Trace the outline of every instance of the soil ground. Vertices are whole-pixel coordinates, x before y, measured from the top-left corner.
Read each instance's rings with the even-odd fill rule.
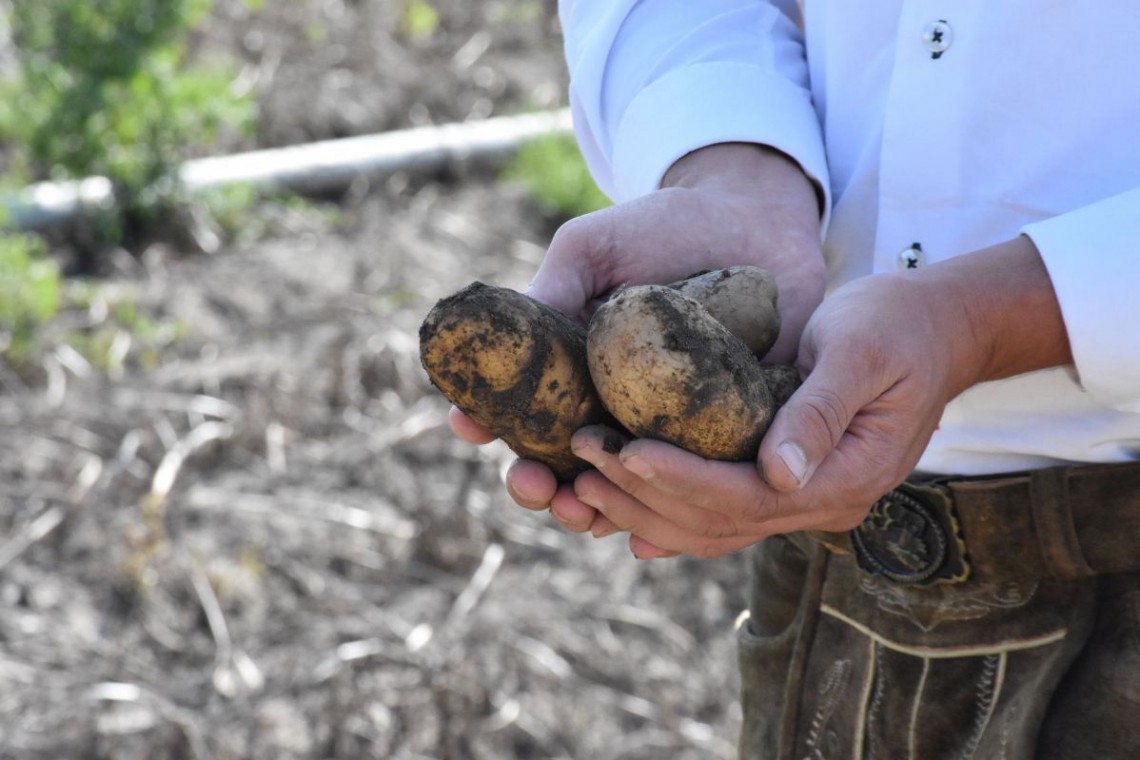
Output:
[[[115,303],[133,302],[138,328],[113,331],[115,362],[103,367],[60,345],[31,372],[0,371],[0,759],[422,758],[731,758],[739,719],[732,621],[744,604],[742,559],[637,562],[620,535],[599,541],[561,531],[550,518],[515,507],[505,495],[500,474],[512,458],[499,444],[478,448],[454,440],[446,425],[447,403],[430,388],[418,362],[417,327],[434,301],[477,279],[521,289],[539,262],[554,225],[516,186],[499,182],[494,171],[457,167],[437,177],[397,176],[361,183],[326,205],[262,205],[249,218],[251,233],[208,255],[160,243],[133,254],[113,255],[89,309],[65,316],[75,331],[94,333],[115,323]],[[565,81],[553,2],[434,0],[441,26],[421,41],[400,36],[396,0],[269,0],[257,14],[223,2],[202,40],[203,50],[239,55],[262,108],[258,147],[467,119],[563,104]]]

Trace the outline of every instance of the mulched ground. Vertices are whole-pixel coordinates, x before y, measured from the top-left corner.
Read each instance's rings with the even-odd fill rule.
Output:
[[[620,535],[599,541],[563,532],[547,516],[516,508],[504,494],[500,474],[512,457],[499,445],[477,448],[456,441],[446,427],[446,406],[419,368],[416,330],[432,303],[476,278],[521,289],[536,268],[554,225],[514,186],[498,182],[493,171],[456,170],[435,178],[397,176],[358,185],[329,207],[260,206],[250,224],[263,232],[208,255],[157,244],[136,255],[111,256],[101,298],[61,319],[71,331],[119,335],[114,362],[102,367],[65,348],[55,349],[31,372],[0,369],[0,758],[396,758],[730,758],[739,721],[732,621],[744,604],[742,560],[635,562]],[[409,41],[396,32],[400,3],[390,0],[266,2],[256,15],[223,2],[201,45],[242,56],[263,108],[260,146],[508,113],[562,103],[564,80],[552,2],[439,1],[441,28],[427,40]],[[129,301],[149,331],[121,329],[114,304]]]

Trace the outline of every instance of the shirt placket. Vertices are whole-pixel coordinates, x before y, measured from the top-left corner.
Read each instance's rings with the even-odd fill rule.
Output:
[[[947,227],[951,225],[952,207],[960,182],[963,140],[970,137],[957,128],[968,102],[968,73],[970,37],[978,2],[903,2],[897,33],[895,57],[885,106],[880,166],[879,197],[873,268],[876,273],[914,270],[960,252],[949,249]]]

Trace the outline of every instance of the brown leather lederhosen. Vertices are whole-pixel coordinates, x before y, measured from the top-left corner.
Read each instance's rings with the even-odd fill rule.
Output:
[[[769,539],[753,549],[750,612],[738,627],[744,721],[739,755],[750,760],[791,760],[849,758],[1110,760],[1140,758],[1140,463],[1049,469],[997,478],[940,480],[905,484],[879,501],[861,526],[849,534],[797,534]]]

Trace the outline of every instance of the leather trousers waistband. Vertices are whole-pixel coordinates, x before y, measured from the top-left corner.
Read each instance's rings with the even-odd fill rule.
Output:
[[[955,583],[971,580],[989,583],[1043,578],[1072,579],[1100,574],[1140,571],[1140,462],[1116,464],[1058,467],[984,478],[941,478],[907,481],[878,500],[862,524],[846,534],[816,532],[809,534],[839,554],[854,554],[862,570],[904,585],[918,586]]]

